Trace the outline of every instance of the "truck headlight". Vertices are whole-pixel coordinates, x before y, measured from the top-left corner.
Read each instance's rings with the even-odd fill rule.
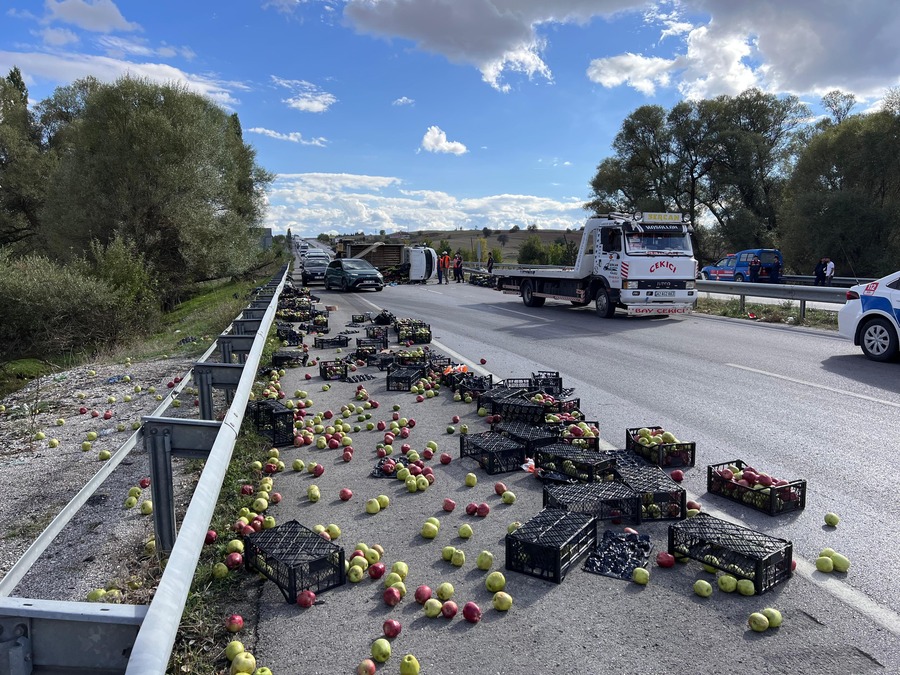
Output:
[[[624,288],[627,289],[635,289],[639,288],[639,283],[636,281],[625,281],[624,284]]]
[[[685,288],[688,289],[694,289],[695,287],[695,282],[692,280],[686,282]]]

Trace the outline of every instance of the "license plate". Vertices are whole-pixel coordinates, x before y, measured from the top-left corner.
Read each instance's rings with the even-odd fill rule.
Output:
[[[657,297],[674,297],[675,295],[675,291],[654,291],[654,296]]]
[[[359,285],[372,285],[376,283],[378,283],[377,282],[370,280],[363,280],[365,281],[361,281]]]

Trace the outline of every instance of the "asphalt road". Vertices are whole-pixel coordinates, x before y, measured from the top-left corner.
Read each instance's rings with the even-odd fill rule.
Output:
[[[472,434],[485,427],[472,408],[443,395],[418,405],[407,392],[386,392],[383,372],[366,387],[381,404],[373,419],[386,419],[394,402],[419,422],[409,437],[414,449],[433,439],[455,456],[450,466],[435,466],[436,482],[426,493],[408,494],[399,481],[368,478],[380,432],[354,433],[355,459],[346,465],[328,451],[289,449],[282,452],[287,464],[295,457],[326,463],[321,502],[312,504],[305,497],[311,476],[289,472],[276,479],[276,488],[287,497],[278,507],[279,523],[296,517],[303,525],[338,523],[347,555],[357,541],[383,544],[388,564],[401,559],[409,564],[408,596],[394,609],[381,603],[381,584],[367,579],[320,594],[321,604],[305,611],[287,603],[270,582],[264,586],[256,659],[279,673],[347,673],[366,656],[385,618],[398,618],[405,628],[393,642],[394,656],[378,672],[397,673],[402,654],[415,653],[425,673],[724,673],[753,671],[805,673],[896,672],[900,667],[900,579],[894,569],[898,537],[892,443],[900,434],[900,364],[871,364],[856,348],[832,333],[694,315],[670,319],[597,318],[592,311],[549,301],[543,309],[527,309],[518,298],[463,284],[389,287],[381,293],[346,294],[319,291],[324,303],[338,307],[331,320],[332,334],[339,332],[352,314],[382,308],[431,323],[436,348],[475,364],[483,357],[497,378],[527,376],[535,370],[559,371],[589,418],[599,420],[606,443],[623,448],[626,427],[660,425],[697,444],[697,467],[688,471],[683,485],[709,512],[792,542],[799,567],[791,580],[758,598],[718,592],[703,600],[690,590],[696,578],[715,579],[694,562],[665,571],[651,564],[651,583],[646,587],[583,572],[578,564],[559,585],[507,571],[508,589],[516,604],[506,615],[495,611],[474,560],[483,548],[495,554],[495,568],[503,568],[506,525],[513,520],[525,521],[541,509],[541,484],[524,472],[489,477],[471,461],[458,459],[458,438],[444,432],[452,414],[462,415]],[[777,477],[808,480],[807,507],[800,514],[771,517],[706,494],[706,464],[740,458]],[[455,584],[459,606],[472,599],[485,611],[481,624],[427,618],[411,596],[420,583],[436,588],[443,580]],[[308,389],[317,410],[349,403],[355,386],[338,382],[326,393],[318,376],[307,382],[299,369],[282,378],[285,389]],[[823,575],[809,563],[827,545],[850,557],[853,565],[848,575]],[[781,629],[757,635],[746,628],[747,615],[769,605],[781,609],[786,619]],[[667,523],[652,523],[639,528],[652,537],[654,552],[666,549]],[[441,547],[450,544],[466,550],[466,565],[458,569],[441,560]],[[375,516],[363,512],[365,498],[387,493],[393,505]],[[437,514],[443,525],[437,539],[428,542],[418,534],[424,519]],[[519,495],[514,506],[501,505],[492,488],[500,478]],[[468,501],[489,501],[493,513],[481,520],[460,512]],[[471,522],[476,534],[466,542],[455,535],[461,522]],[[831,510],[842,516],[838,528],[825,528],[822,515]],[[479,477],[478,487],[465,488],[462,477],[473,469]],[[336,492],[346,485],[355,491],[352,501],[339,502]],[[439,510],[448,495],[460,504],[451,515]]]

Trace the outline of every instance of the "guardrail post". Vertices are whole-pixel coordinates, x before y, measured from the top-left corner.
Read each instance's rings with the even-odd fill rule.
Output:
[[[251,320],[261,320],[265,312],[265,308],[249,308],[242,311],[241,318]]]
[[[221,359],[224,363],[231,364],[233,355],[237,355],[240,363],[243,363],[252,346],[255,336],[253,335],[240,335],[229,333],[220,335],[217,341],[220,347]]]
[[[258,331],[262,321],[259,319],[252,320],[246,319],[236,319],[232,321],[232,329],[236,335],[254,335]]]
[[[219,422],[158,417],[144,417],[144,444],[150,458],[151,476],[151,490],[157,551],[167,553],[171,551],[175,542],[176,534],[171,457],[206,458],[210,451],[221,426]]]
[[[739,307],[742,314],[746,313],[745,304],[746,296],[744,295],[740,295],[740,303]]]
[[[806,316],[806,300],[801,299],[800,302],[800,319],[801,321],[805,320]]]
[[[226,400],[230,405],[235,390],[243,373],[243,364],[197,362],[193,365],[194,380],[198,383],[200,406],[200,418],[206,420],[213,420],[215,416],[212,399],[213,388],[220,388],[225,390]]]

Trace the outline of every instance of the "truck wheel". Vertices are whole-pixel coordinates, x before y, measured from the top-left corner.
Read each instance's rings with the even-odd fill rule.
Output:
[[[533,285],[531,281],[525,281],[521,287],[521,293],[525,306],[530,307],[540,307],[544,305],[546,299],[543,297],[535,297]]]
[[[739,273],[735,275],[734,280],[739,283],[744,282],[744,275]]]
[[[890,323],[886,319],[876,318],[867,322],[860,331],[859,340],[860,346],[865,356],[871,360],[883,362],[893,359],[897,352],[898,346],[898,337]]]
[[[615,312],[615,305],[611,302],[608,291],[604,288],[598,288],[595,302],[597,315],[602,318],[611,318]]]

